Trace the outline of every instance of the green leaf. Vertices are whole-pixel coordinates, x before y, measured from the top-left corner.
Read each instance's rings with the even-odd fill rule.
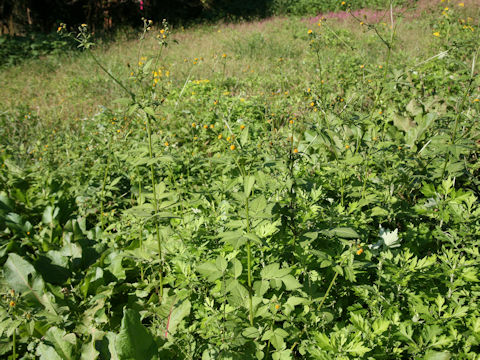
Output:
[[[168,326],[166,330],[166,334],[170,335],[174,335],[176,332],[178,326],[183,319],[190,314],[191,306],[191,302],[187,299],[177,306],[175,306],[175,307],[171,313],[167,322]]]
[[[288,335],[288,333],[284,330],[280,328],[278,328],[274,330],[270,330],[266,331],[262,338],[262,341],[270,340],[271,344],[275,347],[276,350],[281,350],[285,348],[285,344],[284,340]]]
[[[321,232],[329,236],[334,237],[334,236],[347,239],[358,238],[360,237],[358,233],[353,229],[349,227],[339,227],[334,229],[326,230],[325,230]]]
[[[4,267],[4,277],[11,288],[22,295],[27,302],[31,304],[40,304],[44,306],[49,310],[53,310],[53,307],[49,300],[44,293],[44,284],[43,280],[36,272],[33,266],[15,253],[10,253]]]
[[[266,266],[261,270],[261,275],[262,279],[267,279],[265,280],[282,278],[290,273],[290,269],[288,268],[280,269],[280,264],[278,263],[274,263]]]
[[[39,346],[37,349],[37,355],[39,355],[42,360],[58,359],[67,360],[71,360],[78,359],[80,354],[76,351],[77,343],[75,334],[72,333],[68,334],[63,330],[56,327],[52,327],[45,333],[45,339],[50,346]]]
[[[424,360],[448,360],[451,358],[451,354],[447,352],[429,351],[427,351],[425,355]]]
[[[216,268],[223,274],[226,270],[228,266],[228,262],[227,261],[223,256],[219,255],[216,259]]]
[[[233,260],[231,263],[231,267],[232,275],[235,277],[233,278],[238,278],[242,273],[243,268],[241,262],[237,259],[233,259]]]
[[[53,208],[52,206],[47,206],[44,211],[42,217],[42,222],[47,225],[48,225],[52,224],[54,219],[56,218],[58,214],[60,209],[57,207]]]
[[[197,271],[203,276],[207,278],[207,281],[213,282],[222,276],[222,273],[215,264],[208,262],[209,263],[204,263],[198,266],[197,267]]]
[[[255,177],[253,176],[247,176],[244,181],[244,193],[246,197],[249,197],[251,193],[251,191],[254,185],[255,181]]]
[[[253,327],[249,327],[245,329],[244,329],[242,333],[242,337],[243,336],[246,338],[256,338],[260,336],[260,333],[258,329]]]
[[[143,108],[144,112],[149,115],[153,117],[155,117],[155,111],[150,107],[147,107]]]
[[[283,277],[282,276],[281,280],[284,284],[286,288],[286,290],[291,291],[302,287],[302,286],[298,280],[296,279],[291,275],[287,275]]]
[[[143,360],[158,359],[157,348],[152,335],[148,331],[142,324],[140,320],[140,314],[135,310],[125,308],[123,317],[121,323],[120,331],[115,338],[115,348],[117,352],[119,360]]]
[[[221,239],[227,243],[231,244],[235,249],[237,249],[246,243],[246,240],[244,236],[242,231],[233,231],[231,232],[225,232],[221,234],[220,235]]]

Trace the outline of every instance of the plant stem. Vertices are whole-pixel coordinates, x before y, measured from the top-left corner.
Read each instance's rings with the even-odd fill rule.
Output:
[[[12,344],[13,352],[12,359],[15,360],[17,358],[16,353],[16,329],[14,329],[13,334]]]
[[[454,128],[451,135],[450,145],[454,145],[455,143],[458,126],[459,119],[471,88],[471,86],[473,82],[473,77],[471,77],[469,83],[469,84],[464,94],[456,115],[455,117],[455,121]],[[450,150],[447,150],[447,152],[442,172],[442,174],[441,178],[444,178],[446,170],[446,168],[450,159]]]
[[[153,161],[150,165],[151,176],[151,180],[153,191],[154,206],[155,216],[155,226],[156,236],[158,247],[159,256],[160,264],[160,270],[159,274],[160,278],[160,287],[159,292],[161,302],[163,295],[163,270],[162,247],[161,240],[159,231],[159,227],[157,215],[158,211],[158,202],[156,192],[156,184],[154,168]],[[147,115],[147,128],[148,138],[149,156],[152,161],[154,159],[152,146],[151,125],[151,115]]]
[[[101,227],[103,231],[104,229],[104,203],[105,189],[106,181],[108,173],[109,167],[109,159],[111,158],[108,158],[107,164],[104,175],[102,187],[101,204],[100,203],[101,213]]]
[[[253,311],[252,288],[252,260],[251,245],[251,241],[247,239],[247,260],[248,280],[249,302],[249,311],[250,325],[253,326]],[[247,229],[247,233],[250,233],[249,209],[249,196],[247,196],[246,199],[246,213]]]
[[[128,93],[131,98],[135,101],[136,98],[134,93],[128,89],[125,85],[109,72],[98,60],[93,54],[91,50],[87,50],[87,52],[99,67],[124,90]]]
[[[339,273],[337,272],[335,272],[335,274],[329,285],[325,294],[320,303],[320,304],[317,309],[319,311],[322,307],[329,293],[332,288]],[[341,261],[340,266],[340,267],[342,266],[346,258],[346,257]]]

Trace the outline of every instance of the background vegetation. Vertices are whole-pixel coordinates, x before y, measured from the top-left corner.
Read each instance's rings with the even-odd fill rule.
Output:
[[[0,348],[0,356],[12,359],[382,359],[477,359],[480,351],[479,293],[480,229],[479,187],[480,87],[478,76],[478,35],[479,7],[470,2],[423,2],[389,11],[338,12],[315,18],[278,17],[254,22],[203,24],[187,29],[146,21],[140,33],[117,31],[113,42],[98,41],[87,26],[60,26],[59,41],[80,46],[80,51],[46,53],[0,69]]]

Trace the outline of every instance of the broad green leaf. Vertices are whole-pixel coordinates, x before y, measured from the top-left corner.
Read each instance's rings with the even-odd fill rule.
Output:
[[[166,334],[171,335],[175,334],[178,326],[183,319],[190,314],[191,304],[189,300],[187,299],[180,304],[176,304],[169,317],[167,321],[168,326],[166,330]]]
[[[340,227],[336,228],[331,230],[331,231],[333,235],[342,238],[349,239],[354,238],[358,238],[360,237],[358,233],[353,229],[348,227]]]
[[[223,274],[226,270],[228,266],[228,262],[227,261],[223,256],[219,255],[216,259],[216,268]]]
[[[215,264],[208,262],[197,266],[197,270],[202,276],[206,277],[208,281],[213,282],[222,276],[223,273],[218,268]]]
[[[261,270],[261,275],[262,279],[267,279],[265,280],[274,279],[278,279],[283,277],[289,274],[291,269],[287,268],[280,269],[280,264],[278,263],[274,263],[266,266]]]
[[[45,333],[45,339],[49,345],[50,349],[42,347],[38,350],[41,352],[41,356],[48,360],[51,355],[54,359],[57,357],[53,356],[52,348],[60,360],[71,360],[78,359],[80,354],[76,349],[77,345],[76,337],[74,333],[67,334],[66,331],[60,329],[56,327],[52,327]]]
[[[244,329],[242,333],[242,337],[243,336],[247,338],[256,338],[260,336],[260,333],[258,329],[253,327],[249,327],[245,329]]]
[[[53,208],[52,206],[47,206],[44,211],[42,216],[42,220],[44,224],[48,225],[52,224],[54,219],[56,218],[58,214],[60,209],[57,207]]]
[[[10,253],[4,267],[4,276],[10,287],[23,296],[25,300],[32,304],[38,304],[42,305],[50,311],[55,312],[51,303],[47,296],[45,296],[43,279],[37,274],[33,266],[15,253]]]
[[[115,338],[115,347],[119,360],[145,360],[158,359],[157,348],[153,337],[143,325],[140,320],[140,314],[135,310],[125,308],[123,317],[121,323],[120,331]]]
[[[285,343],[284,338],[288,337],[288,333],[284,330],[280,328],[278,328],[274,330],[267,330],[263,336],[261,341],[265,341],[270,340],[271,344],[275,347],[276,350],[281,350],[285,348]]]
[[[296,289],[301,288],[302,286],[298,280],[296,279],[291,275],[287,275],[283,277],[282,276],[281,280],[284,284],[286,288],[287,291],[292,291]]]
[[[451,358],[451,354],[449,352],[445,352],[431,351],[432,350],[425,352],[425,358],[424,356],[423,360],[448,360]]]
[[[233,231],[231,232],[225,232],[221,234],[220,235],[221,239],[226,242],[230,244],[236,249],[237,249],[246,243],[246,239],[243,235],[242,231]]]

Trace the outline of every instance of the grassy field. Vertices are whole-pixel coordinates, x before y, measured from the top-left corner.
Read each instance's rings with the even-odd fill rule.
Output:
[[[277,17],[255,22],[208,25],[185,29],[147,22],[141,35],[119,31],[115,41],[95,44],[86,27],[60,32],[76,39],[84,50],[52,55],[0,68],[0,287],[0,356],[11,359],[284,359],[480,359],[479,276],[480,207],[479,140],[480,83],[478,73],[480,7],[473,1],[421,1],[399,8],[330,13],[311,18]]]

